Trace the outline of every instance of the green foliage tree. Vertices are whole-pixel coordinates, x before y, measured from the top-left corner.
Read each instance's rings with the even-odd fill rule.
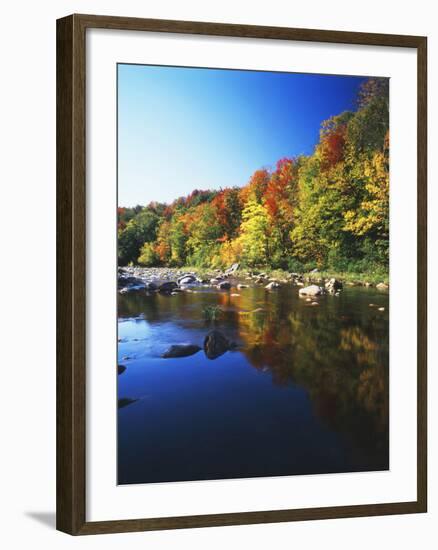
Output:
[[[181,219],[177,218],[173,219],[170,225],[168,239],[170,247],[170,264],[172,265],[179,266],[184,265],[186,257],[186,248],[187,236],[184,230],[184,225]]]
[[[148,242],[142,246],[140,251],[140,255],[138,259],[138,264],[147,267],[152,266],[156,266],[159,262],[159,257],[155,249],[154,243]]]
[[[194,215],[190,217],[188,224],[188,230],[189,236],[187,240],[188,262],[192,265],[200,266],[207,265],[211,265],[212,261],[218,250],[218,239],[223,236],[224,229],[219,220],[216,209],[211,203],[204,203],[196,208]]]
[[[131,262],[136,262],[141,248],[145,242],[151,242],[155,240],[159,217],[152,211],[145,207],[134,217],[128,222],[125,228],[118,232],[118,257],[120,265],[125,265]]]

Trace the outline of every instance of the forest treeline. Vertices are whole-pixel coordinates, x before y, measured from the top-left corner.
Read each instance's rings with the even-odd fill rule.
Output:
[[[356,110],[344,112],[322,122],[319,141],[311,155],[280,159],[273,170],[263,168],[256,171],[244,187],[230,187],[219,190],[197,190],[168,204],[152,202],[146,207],[118,208],[118,249],[120,265],[135,264],[146,266],[193,266],[205,268],[224,268],[237,261],[247,267],[260,266],[293,271],[304,271],[316,267],[327,270],[353,272],[387,271],[389,248],[389,85],[387,79],[367,79],[359,89]]]

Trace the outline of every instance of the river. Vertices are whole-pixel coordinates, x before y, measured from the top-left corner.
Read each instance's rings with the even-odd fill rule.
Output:
[[[382,470],[389,469],[389,294],[373,288],[345,287],[339,296],[325,295],[309,302],[298,296],[298,287],[286,283],[279,289],[268,291],[263,286],[227,291],[201,287],[173,295],[135,291],[118,296],[118,363],[127,369],[118,376],[118,484],[269,476]],[[193,355],[179,358],[161,358],[162,353],[173,344],[188,343],[203,346],[205,335],[213,329],[221,331],[236,346],[215,359],[209,359],[202,349]],[[220,306],[223,315],[216,322],[205,320],[205,306]]]

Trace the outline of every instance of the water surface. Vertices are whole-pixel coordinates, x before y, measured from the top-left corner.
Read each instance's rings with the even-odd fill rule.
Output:
[[[135,400],[118,409],[118,484],[379,470],[389,468],[388,369],[388,294],[372,288],[346,287],[339,297],[328,295],[317,299],[318,307],[298,297],[298,287],[285,285],[278,290],[268,291],[261,287],[227,291],[218,291],[205,288],[172,296],[142,291],[119,295],[118,362],[128,368],[118,378],[118,396]],[[203,350],[189,357],[169,359],[160,356],[171,344],[186,343],[202,345],[205,335],[212,329],[219,330],[238,346],[213,360],[207,358]],[[204,321],[203,308],[208,305],[220,305],[224,316],[216,323]]]

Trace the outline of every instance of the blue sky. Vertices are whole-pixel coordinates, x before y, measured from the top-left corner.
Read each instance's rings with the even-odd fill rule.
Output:
[[[152,201],[169,202],[196,189],[217,189],[224,187],[245,185],[254,171],[262,167],[273,167],[279,158],[312,153],[318,138],[321,121],[348,109],[354,109],[357,90],[364,78],[358,77],[170,67],[118,64],[118,201],[120,206],[132,206]]]

